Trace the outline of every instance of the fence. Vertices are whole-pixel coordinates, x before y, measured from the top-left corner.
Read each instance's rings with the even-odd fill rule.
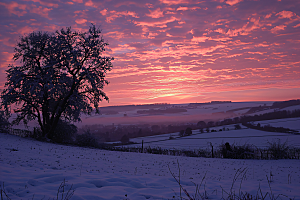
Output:
[[[32,131],[20,129],[16,129],[10,128],[8,133],[12,135],[16,135],[22,137],[29,137],[27,136],[32,135]]]

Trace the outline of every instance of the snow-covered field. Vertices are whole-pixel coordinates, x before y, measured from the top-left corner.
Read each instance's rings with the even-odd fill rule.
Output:
[[[73,200],[82,199],[137,199],[179,199],[179,188],[177,183],[170,173],[168,166],[174,174],[178,176],[177,159],[180,166],[181,183],[192,197],[195,193],[195,183],[200,185],[202,178],[206,175],[199,192],[206,191],[209,199],[222,199],[222,188],[229,193],[235,175],[239,169],[245,169],[234,185],[233,190],[237,195],[240,190],[256,196],[259,186],[264,194],[270,191],[268,180],[269,178],[272,192],[275,196],[283,194],[291,198],[300,199],[300,160],[239,160],[204,158],[195,158],[120,152],[116,152],[46,143],[1,133],[0,138],[0,180],[2,188],[11,199],[55,199],[60,185],[64,179],[75,189]],[[241,177],[245,177],[240,188]],[[69,188],[65,187],[65,194]],[[60,198],[63,191],[59,191]],[[281,199],[287,199],[283,195]],[[223,196],[227,197],[224,191]]]
[[[176,104],[166,105],[166,108],[174,106],[186,108],[188,112],[175,113],[156,115],[152,115],[138,114],[137,111],[141,109],[136,109],[125,111],[120,111],[118,114],[104,115],[82,116],[82,123],[75,124],[79,127],[86,125],[98,124],[111,125],[112,123],[117,124],[125,125],[126,124],[138,124],[166,123],[180,123],[191,122],[196,123],[201,120],[210,120],[215,121],[226,118],[234,116],[238,116],[243,114],[249,110],[249,108],[247,109],[239,110],[232,113],[225,113],[228,111],[234,109],[240,109],[248,107],[255,107],[267,105],[267,106],[271,106],[273,102],[267,101],[263,102],[238,102],[215,104],[205,104],[187,108],[188,104]],[[269,110],[266,112],[270,112],[274,110]],[[126,114],[126,117],[123,116]]]
[[[286,142],[290,146],[300,147],[300,135],[295,135],[284,133],[269,132],[251,129],[242,126],[243,129],[238,130],[234,130],[234,125],[228,125],[226,126],[215,127],[211,128],[219,132],[201,133],[200,134],[199,130],[193,130],[193,135],[184,137],[179,137],[179,132],[168,134],[136,138],[130,139],[130,141],[138,143],[138,144],[129,145],[139,147],[140,147],[143,139],[144,143],[144,147],[160,147],[164,149],[186,149],[190,150],[207,148],[211,148],[210,143],[214,146],[218,146],[227,142],[231,143],[229,144],[242,145],[247,144],[262,148],[267,147],[269,142],[273,142],[279,139],[282,143]],[[258,121],[254,123],[259,123],[263,126],[268,124],[275,127],[281,127],[288,128],[296,130],[300,130],[300,118],[289,118],[285,119],[271,120],[262,121]],[[226,131],[218,131],[224,127]],[[169,138],[171,135],[174,139],[170,140]]]
[[[300,118],[283,118],[285,119],[268,120],[260,121],[256,121],[255,124],[260,123],[262,127],[263,126],[268,125],[275,127],[282,127],[291,129],[300,131]]]

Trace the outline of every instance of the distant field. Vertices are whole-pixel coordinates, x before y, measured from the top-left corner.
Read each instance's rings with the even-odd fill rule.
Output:
[[[215,146],[228,142],[231,144],[242,145],[247,144],[262,148],[268,146],[268,142],[276,141],[276,140],[280,139],[282,143],[286,141],[288,145],[300,147],[300,135],[295,135],[283,133],[269,132],[251,129],[247,129],[246,127],[242,127],[242,129],[238,130],[234,130],[234,125],[230,125],[226,126],[215,127],[211,128],[219,131],[218,132],[200,133],[199,130],[193,130],[193,135],[184,137],[179,137],[179,132],[154,136],[135,138],[131,139],[132,142],[136,142],[139,144],[129,145],[132,146],[136,146],[140,147],[143,139],[144,143],[144,147],[159,147],[167,149],[185,149],[190,150],[202,148],[210,148],[210,142]],[[288,119],[272,120],[258,122],[264,125],[269,124],[273,126],[281,126],[286,128],[290,128],[299,130],[299,122],[300,118],[292,118]],[[226,131],[220,131],[218,130],[224,127],[230,129]],[[171,140],[169,138],[171,136],[175,138]]]
[[[284,119],[268,120],[262,121],[258,121],[254,123],[259,123],[263,126],[268,125],[275,127],[282,127],[291,129],[300,131],[300,118],[288,118]]]

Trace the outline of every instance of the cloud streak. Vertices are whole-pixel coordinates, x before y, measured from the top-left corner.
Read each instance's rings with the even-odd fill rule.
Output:
[[[67,1],[16,0],[0,2],[1,31],[0,38],[0,88],[4,88],[5,76],[5,70],[12,61],[13,47],[20,36],[35,31],[47,31],[51,32],[67,26],[77,30],[86,30],[91,23],[101,27],[104,39],[110,44],[105,54],[115,57],[114,68],[108,75],[111,84],[104,89],[110,98],[111,105],[120,104],[165,102],[176,103],[227,99],[232,101],[247,100],[235,94],[249,92],[247,99],[253,92],[253,97],[248,100],[283,100],[285,95],[289,98],[300,98],[299,94],[300,72],[300,2],[296,0],[282,1],[261,0],[257,1],[229,0],[204,1],[184,0],[158,0],[146,3],[136,0],[123,1],[119,0],[113,1],[77,0]],[[278,91],[275,99],[270,99],[266,96],[256,96],[254,90],[261,90]],[[288,91],[295,91],[288,94],[284,93],[285,88]]]

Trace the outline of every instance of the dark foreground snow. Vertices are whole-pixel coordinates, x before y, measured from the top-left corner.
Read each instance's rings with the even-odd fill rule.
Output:
[[[206,174],[200,190],[202,194],[205,190],[209,199],[222,199],[222,187],[226,192],[230,192],[234,176],[239,174],[238,169],[245,170],[240,176],[244,178],[242,184],[239,177],[232,190],[237,194],[242,190],[256,196],[259,186],[264,194],[270,191],[267,177],[272,180],[269,184],[274,195],[284,194],[291,198],[300,199],[300,160],[237,160],[181,157],[135,153],[115,152],[93,149],[59,145],[41,142],[0,133],[0,177],[1,187],[5,189],[6,194],[12,199],[43,199],[56,198],[58,189],[64,178],[69,186],[64,189],[67,191],[72,184],[75,192],[71,200],[82,199],[137,199],[174,199],[178,199],[179,187],[176,181],[169,172],[168,164],[174,174],[178,176],[177,159],[180,165],[181,181],[183,186],[192,197],[195,193],[195,184],[200,184],[203,177]],[[280,199],[287,199],[282,195]],[[224,191],[223,196],[227,197]]]

